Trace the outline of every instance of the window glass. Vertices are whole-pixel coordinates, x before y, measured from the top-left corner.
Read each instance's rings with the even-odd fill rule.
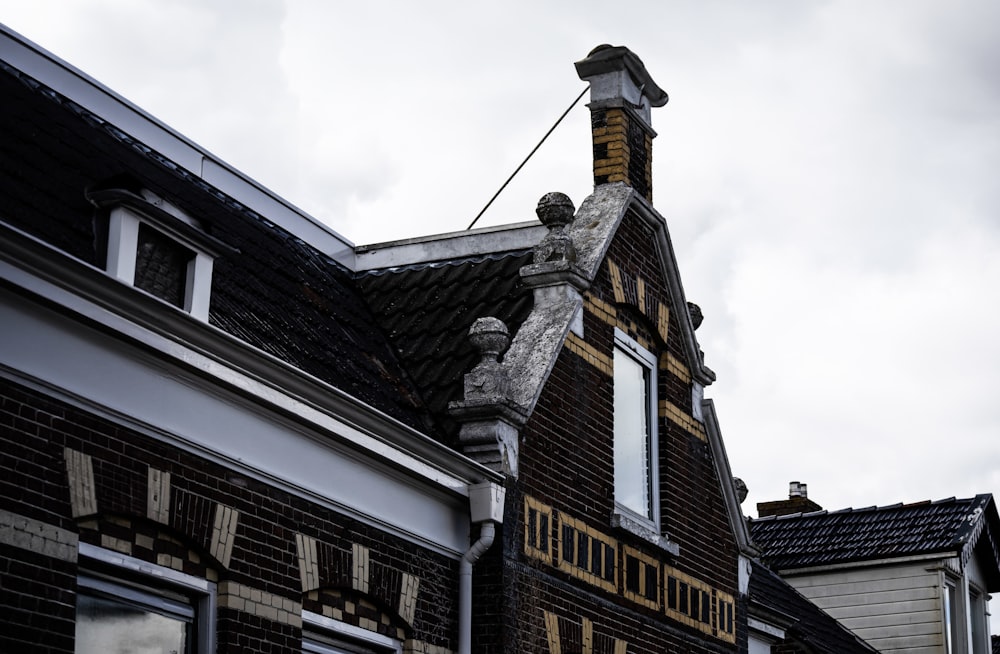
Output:
[[[956,591],[955,586],[949,582],[945,584],[943,601],[944,605],[945,635],[945,650],[946,654],[951,654],[956,652],[956,643],[958,642],[957,631],[957,620],[955,615],[956,603]]]
[[[192,606],[122,586],[119,593],[105,593],[92,588],[82,588],[77,597],[76,638],[76,652],[83,654],[138,654],[155,653],[188,654],[192,652],[194,617]]]
[[[617,504],[646,518],[653,518],[651,497],[650,430],[650,369],[621,348],[616,347],[614,353],[614,442],[615,500]]]
[[[139,224],[136,257],[134,285],[178,307],[183,308],[188,264],[195,254],[158,231],[144,224]]]

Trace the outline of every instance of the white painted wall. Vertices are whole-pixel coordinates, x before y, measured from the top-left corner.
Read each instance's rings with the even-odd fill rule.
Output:
[[[883,652],[906,652],[914,654],[940,654],[943,650],[942,615],[939,562],[926,560],[902,564],[822,572],[799,576],[786,576],[786,580],[803,594],[875,648]]]

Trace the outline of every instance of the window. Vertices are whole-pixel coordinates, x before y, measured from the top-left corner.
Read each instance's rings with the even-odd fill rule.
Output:
[[[956,612],[958,608],[956,604],[957,595],[955,585],[951,580],[947,580],[944,585],[943,603],[944,621],[945,650],[946,654],[955,654],[960,651],[958,648],[961,641],[960,637],[959,622]]]
[[[303,611],[303,651],[312,654],[402,654],[401,644],[394,639],[359,627],[352,626],[310,611]]]
[[[88,190],[87,197],[94,205],[107,212],[107,238],[106,269],[109,274],[181,309],[202,320],[208,319],[213,262],[215,257],[233,249],[206,233],[198,222],[180,209],[146,189],[105,188]]]
[[[984,593],[970,587],[969,598],[969,606],[972,635],[972,654],[987,654],[991,651],[990,640],[988,629],[987,604]]]
[[[626,513],[627,517],[636,518],[653,528],[658,524],[657,462],[656,403],[656,358],[622,331],[616,329],[614,357],[614,494],[617,513]]]
[[[214,651],[214,620],[215,584],[199,578],[86,544],[80,544],[81,572],[78,578],[76,617],[76,652],[83,654],[130,652],[168,652],[180,654],[200,654]]]

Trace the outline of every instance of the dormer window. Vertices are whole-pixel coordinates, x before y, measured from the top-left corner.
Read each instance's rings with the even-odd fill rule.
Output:
[[[108,212],[108,231],[106,271],[118,279],[185,311],[204,321],[208,320],[214,258],[228,247],[206,233],[198,221],[164,199],[145,189],[136,192],[120,188],[90,190],[86,195],[92,203]]]

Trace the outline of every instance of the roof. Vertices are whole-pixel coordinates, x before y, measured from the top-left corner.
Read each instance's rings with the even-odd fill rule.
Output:
[[[102,217],[85,198],[85,190],[115,180],[140,185],[165,198],[202,222],[207,233],[234,249],[215,259],[209,322],[213,326],[337,388],[405,424],[429,434],[435,431],[428,412],[354,280],[354,273],[327,255],[109,122],[14,67],[0,61],[0,132],[0,175],[11,182],[0,188],[0,213],[6,223],[93,267],[104,268]]]
[[[378,320],[398,352],[408,375],[414,382],[433,418],[450,440],[457,436],[457,424],[448,414],[448,402],[462,399],[464,375],[481,359],[468,337],[470,326],[478,318],[492,316],[504,322],[511,333],[516,332],[533,306],[531,290],[526,288],[519,275],[520,268],[532,261],[532,251],[516,250],[507,252],[370,271],[359,275],[358,282]]]
[[[752,562],[752,570],[749,587],[749,595],[752,614],[763,609],[764,613],[778,615],[786,623],[784,644],[802,647],[807,652],[839,654],[868,653],[877,651],[844,627],[836,620],[814,604],[767,567],[757,562]]]
[[[907,504],[795,514],[752,519],[750,525],[752,538],[763,553],[763,558],[773,569],[781,571],[798,568],[918,555],[953,553],[963,556],[963,565],[976,545],[984,548],[993,561],[1000,561],[997,539],[1000,529],[996,507],[991,494],[983,494],[967,499],[948,499]],[[996,581],[997,564],[993,564],[992,575]]]

